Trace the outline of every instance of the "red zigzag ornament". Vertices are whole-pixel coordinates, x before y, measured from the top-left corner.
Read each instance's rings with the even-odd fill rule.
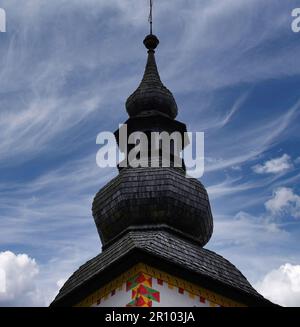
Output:
[[[152,307],[153,301],[160,302],[160,293],[152,288],[152,277],[147,275],[143,273],[139,273],[133,277],[128,280],[126,284],[126,288],[127,292],[132,290],[132,301],[126,307]]]

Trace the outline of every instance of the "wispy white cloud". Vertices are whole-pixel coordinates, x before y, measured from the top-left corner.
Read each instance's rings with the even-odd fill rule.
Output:
[[[281,187],[274,191],[274,193],[272,199],[268,200],[265,204],[266,209],[273,215],[276,216],[285,215],[289,215],[292,217],[296,218],[300,218],[300,196],[294,193],[292,189],[284,187]]]
[[[284,229],[281,225],[268,219],[263,215],[253,215],[242,211],[233,216],[215,212],[214,217],[214,231],[212,239],[208,245],[209,248],[222,255],[238,267],[241,271],[252,283],[256,282],[273,268],[284,263],[288,260],[296,259],[300,259],[299,255],[294,256],[289,252],[289,248],[297,243],[297,239],[289,232]],[[279,247],[274,247],[275,243]]]
[[[287,136],[287,127],[294,122],[299,113],[300,103],[300,99],[285,113],[284,113],[278,117],[272,118],[268,121],[261,121],[254,126],[250,126],[246,129],[239,129],[234,133],[227,135],[226,139],[216,140],[217,143],[211,142],[210,145],[209,153],[216,151],[222,159],[205,167],[205,172],[211,172],[242,164],[255,159],[261,154],[271,147],[275,146],[279,141],[282,142]],[[239,142],[235,142],[237,138]]]
[[[299,50],[298,45],[294,44],[294,52],[284,48],[274,56],[270,56],[268,52],[259,51],[263,46],[280,36],[285,37],[288,31],[286,27],[290,25],[290,11],[287,5],[277,0],[273,1],[268,0],[264,2],[253,0],[247,2],[238,0],[229,0],[225,1],[210,1],[195,5],[193,7],[183,8],[182,13],[190,22],[177,42],[176,55],[171,66],[166,66],[167,75],[170,80],[179,80],[177,91],[190,89],[201,90],[216,89],[244,83],[249,83],[291,75],[299,75],[299,70],[295,67],[296,59],[296,54]],[[199,58],[199,70],[191,69],[195,58]],[[257,25],[257,18],[261,16],[263,12],[264,18]],[[220,34],[220,26],[224,28]]]
[[[233,118],[243,106],[249,95],[249,92],[243,94],[236,99],[228,112],[220,117],[215,117],[214,115],[207,117],[211,119],[211,121],[207,120],[206,122],[205,120],[205,130],[221,129],[222,128],[229,124]]]
[[[94,24],[87,24],[88,19],[98,21],[99,17],[108,10],[114,12],[126,21],[118,20],[118,25],[129,24],[129,8],[121,1],[115,1],[111,2],[90,0],[83,3],[79,1],[54,1],[47,3],[40,1],[26,1],[20,5],[19,1],[12,0],[3,2],[9,16],[8,42],[0,47],[1,58],[0,81],[1,94],[0,105],[0,166],[12,161],[21,163],[30,160],[35,156],[52,148],[64,153],[63,145],[64,135],[73,133],[86,123],[95,119],[95,113],[110,120],[111,116],[118,115],[122,116],[125,112],[121,107],[129,93],[128,89],[133,86],[137,78],[134,74],[130,75],[119,74],[121,65],[133,59],[132,51],[128,47],[128,52],[122,54],[115,50],[121,45],[103,37],[92,46],[88,40],[95,35]],[[142,19],[143,15],[139,14],[144,5],[137,2],[135,14]],[[116,102],[121,109],[117,111],[110,110],[110,106],[116,106]],[[78,73],[85,77],[86,83],[82,80],[78,82]],[[72,20],[78,18],[76,32]],[[60,20],[67,14],[70,20]],[[110,79],[105,77],[110,72]],[[58,27],[64,25],[63,31]],[[117,79],[111,76],[119,75]],[[38,43],[38,47],[33,46]]]
[[[224,216],[220,219],[217,217],[216,227],[214,233],[214,240],[215,244],[221,244],[224,246],[233,245],[238,246],[242,245],[249,248],[258,247],[265,243],[271,245],[277,240],[278,242],[289,239],[289,234],[283,230],[277,225],[274,223],[269,221],[262,216],[258,216],[256,217],[246,212],[240,212],[231,218]]]
[[[253,189],[253,188],[257,188],[260,186],[260,182],[243,182],[242,183],[241,178],[234,178],[226,177],[224,180],[216,184],[211,185],[207,187],[207,190],[210,197],[210,199],[215,199],[217,198],[235,194],[241,192]]]
[[[289,155],[285,154],[278,158],[272,159],[268,161],[267,161],[263,164],[258,164],[252,167],[253,171],[258,174],[275,173],[273,174],[281,173],[290,169],[293,168],[293,164]]]
[[[17,95],[15,103],[10,102],[9,109],[5,103],[2,104],[2,127],[0,137],[5,141],[1,143],[0,151],[2,162],[6,158],[12,160],[18,156],[23,160],[30,159],[28,153],[35,153],[55,142],[57,144],[63,138],[60,134],[75,127],[86,119],[91,119],[96,110],[103,115],[112,114],[111,110],[105,111],[107,103],[114,105],[117,97],[118,105],[123,102],[140,79],[145,57],[133,47],[126,47],[126,52],[117,51],[121,42],[136,44],[132,27],[126,35],[129,39],[123,41],[104,38],[93,46],[85,41],[94,35],[88,24],[81,26],[80,19],[75,33],[72,23],[66,22],[64,34],[56,29],[54,22],[59,22],[58,17],[66,12],[73,14],[81,13],[84,24],[87,18],[97,21],[97,17],[109,10],[116,14],[115,24],[109,25],[112,33],[117,32],[120,25],[119,33],[133,25],[137,32],[143,30],[147,24],[147,7],[139,1],[130,5],[125,1],[102,1],[88,0],[83,4],[78,1],[62,2],[53,1],[47,4],[37,1],[28,1],[22,7],[14,0],[4,2],[14,24],[14,34],[6,50],[2,49],[4,53],[1,74],[1,92],[15,92],[27,90],[29,96]],[[188,84],[189,92],[193,89],[192,85],[199,85],[203,88],[203,83],[193,82],[188,65],[197,63],[200,51],[211,51],[211,41],[217,38],[214,43],[217,48],[214,53],[222,56],[229,48],[233,47],[236,55],[246,60],[249,56],[245,56],[245,49],[242,45],[243,34],[252,35],[247,44],[248,48],[254,48],[267,39],[275,35],[274,29],[279,30],[284,22],[281,18],[273,22],[273,32],[268,28],[261,38],[253,37],[253,22],[243,23],[243,31],[232,26],[226,36],[217,33],[220,25],[224,21],[233,21],[231,17],[245,17],[244,12],[254,14],[267,6],[258,1],[248,1],[246,7],[244,1],[229,1],[222,2],[218,1],[204,2],[200,7],[197,3],[187,6],[181,1],[176,1],[176,5],[170,6],[166,0],[157,5],[157,29],[162,23],[166,11],[176,12],[181,9],[185,19],[186,29],[177,38],[185,40],[185,44],[175,44],[179,51],[176,56],[182,63],[168,60],[167,45],[161,49],[162,73],[171,84],[176,80],[180,81],[179,89]],[[88,87],[71,95],[62,92],[68,85],[77,70],[88,72],[90,76]],[[224,62],[216,58],[209,63],[204,63],[199,76],[207,81],[232,77],[232,73],[219,75],[211,78],[211,74],[219,64],[222,71]],[[228,113],[213,124],[217,127],[225,127],[238,111],[245,100],[245,96],[241,96]],[[118,74],[125,62],[129,64],[136,61],[140,63],[140,67],[134,70],[134,74]],[[177,72],[179,67],[191,81],[189,83],[182,82],[182,78],[178,79],[168,75],[164,70],[169,66],[170,71]],[[31,45],[33,41],[39,42],[43,30],[47,35],[44,48],[37,53]],[[236,162],[230,166],[237,165],[239,161],[248,160],[235,152],[231,160],[224,159],[230,165],[230,161]],[[98,84],[92,81],[96,77],[92,72],[99,73]],[[103,81],[109,72],[113,83],[109,83],[107,78]],[[209,29],[211,33],[211,38],[204,37]],[[202,38],[203,42],[195,42],[195,38]],[[272,72],[276,71],[276,65],[272,65]],[[187,61],[186,53],[192,57]],[[75,41],[70,35],[76,35]],[[165,65],[167,59],[171,65]],[[123,115],[121,109],[117,115]],[[85,48],[80,42],[87,44]],[[163,35],[165,29],[160,29]],[[244,75],[239,70],[239,76]],[[220,24],[213,24],[216,20]],[[134,14],[131,12],[134,5]],[[168,37],[165,42],[170,42]]]
[[[98,189],[115,176],[117,170],[107,169],[108,170],[100,169],[96,166],[95,156],[89,156],[89,157],[67,164],[62,168],[50,171],[36,179],[21,183],[11,183],[1,185],[0,214],[0,238],[2,244],[24,244],[34,246],[40,242],[44,244],[45,250],[53,247],[58,248],[75,242],[75,233],[79,233],[82,238],[81,245],[86,239],[85,232],[90,240],[94,240],[98,245],[98,249],[100,249],[100,245],[91,214],[91,207],[94,194],[98,191]],[[69,235],[67,238],[63,236],[73,227],[73,236]],[[43,237],[47,237],[47,243],[42,242]],[[56,239],[61,236],[60,240]]]

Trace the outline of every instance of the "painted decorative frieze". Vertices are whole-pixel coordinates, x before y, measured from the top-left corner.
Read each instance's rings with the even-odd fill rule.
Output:
[[[223,306],[232,307],[239,307],[243,305],[186,281],[183,280],[144,264],[138,264],[108,284],[79,303],[78,306],[87,307],[219,307]]]

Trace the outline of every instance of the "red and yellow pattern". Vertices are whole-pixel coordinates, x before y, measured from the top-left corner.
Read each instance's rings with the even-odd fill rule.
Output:
[[[123,291],[136,291],[130,295],[132,295],[132,301],[126,306],[145,306],[150,307],[154,301],[161,303],[160,293],[152,289],[153,280],[157,279],[157,284],[161,286],[165,283],[169,289],[175,289],[180,295],[187,293],[191,296],[197,297],[202,304],[208,303],[212,308],[217,304],[224,307],[243,307],[244,305],[228,298],[220,295],[205,288],[174,276],[143,263],[139,263],[113,280],[84,299],[75,306],[80,307],[87,307],[100,304],[111,297],[118,297],[119,293]],[[150,289],[145,290],[141,287],[137,287],[142,285]],[[151,289],[154,293],[150,292]],[[182,294],[182,290],[185,292]],[[155,298],[151,298],[152,295]]]
[[[152,277],[148,275],[141,272],[128,280],[126,283],[126,288],[127,292],[131,290],[132,292],[132,301],[126,307],[152,307],[153,301],[160,302],[160,293],[152,288]]]

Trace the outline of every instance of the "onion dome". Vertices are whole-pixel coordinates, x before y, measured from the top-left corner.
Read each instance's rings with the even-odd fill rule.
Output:
[[[137,90],[127,99],[126,106],[127,111],[130,117],[149,115],[164,115],[170,118],[175,119],[177,115],[178,111],[177,105],[172,93],[164,86],[160,78],[155,59],[155,50],[159,43],[158,38],[154,35],[150,34],[145,38],[144,43],[145,46],[148,50],[148,58],[143,78]]]
[[[187,178],[184,172],[173,168],[127,168],[121,171],[119,175],[98,192],[94,200],[93,205],[93,214],[100,238],[104,247],[113,241],[131,226],[147,226],[151,229],[154,226],[165,226],[175,232],[180,233],[191,239],[197,240],[200,246],[204,246],[209,240],[213,231],[213,220],[207,192],[201,182],[196,179]]]

